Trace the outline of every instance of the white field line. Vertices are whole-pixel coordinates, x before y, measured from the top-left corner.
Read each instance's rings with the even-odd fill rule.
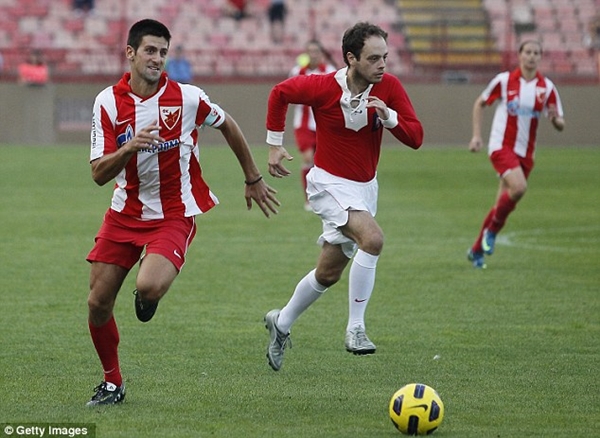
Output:
[[[600,225],[598,226],[575,227],[553,228],[542,228],[530,230],[516,231],[508,232],[499,234],[496,240],[497,245],[511,246],[529,249],[553,251],[556,252],[575,252],[598,253],[600,250]],[[544,236],[552,236],[553,240],[558,236],[562,236],[561,240],[565,242],[565,246],[547,245],[543,244],[545,240]]]

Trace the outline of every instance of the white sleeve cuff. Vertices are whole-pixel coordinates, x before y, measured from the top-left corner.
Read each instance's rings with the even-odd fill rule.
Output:
[[[277,132],[268,130],[267,132],[267,136],[266,143],[267,143],[272,146],[282,146],[283,144],[283,137],[284,133],[282,132]]]
[[[382,120],[382,124],[385,128],[390,129],[391,129],[395,128],[398,124],[398,116],[396,111],[388,107],[389,117],[387,120]]]

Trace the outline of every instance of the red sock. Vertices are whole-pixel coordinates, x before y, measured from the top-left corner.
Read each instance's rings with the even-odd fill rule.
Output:
[[[113,315],[110,320],[105,325],[98,327],[93,326],[89,321],[88,324],[92,340],[103,367],[104,373],[104,381],[113,383],[118,386],[122,386],[122,377],[120,371],[118,355],[119,332]]]
[[[483,222],[482,226],[474,244],[471,249],[473,253],[480,253],[484,251],[481,245],[481,242],[484,230],[490,226],[493,218],[495,214],[496,207],[495,206],[491,208]]]
[[[490,224],[488,228],[490,232],[497,233],[502,229],[510,213],[515,209],[517,202],[511,199],[507,191],[505,191],[500,197],[496,204],[495,213]]]

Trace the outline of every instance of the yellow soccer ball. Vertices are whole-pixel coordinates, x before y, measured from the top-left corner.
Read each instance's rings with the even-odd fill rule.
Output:
[[[428,435],[434,432],[438,428],[442,421],[444,416],[444,405],[438,393],[432,388],[424,384],[416,383],[412,383],[404,386],[394,393],[389,404],[389,411],[390,419],[398,430],[404,434],[409,435]]]

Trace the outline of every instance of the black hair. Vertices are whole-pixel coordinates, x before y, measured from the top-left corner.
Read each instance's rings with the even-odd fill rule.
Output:
[[[372,36],[380,36],[387,42],[388,34],[378,26],[367,22],[359,22],[352,27],[346,30],[343,36],[342,43],[342,52],[344,61],[348,66],[347,54],[350,52],[355,56],[357,60],[360,60],[360,55],[364,46],[366,39]]]
[[[170,32],[166,26],[160,22],[152,19],[144,19],[137,22],[130,28],[127,41],[127,45],[132,47],[136,52],[142,41],[143,37],[148,35],[165,38],[170,44],[171,36]]]

